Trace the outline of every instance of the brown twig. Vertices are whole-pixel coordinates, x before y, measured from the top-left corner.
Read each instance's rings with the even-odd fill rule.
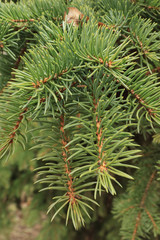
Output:
[[[155,112],[154,109],[149,108],[146,106],[144,106],[148,104],[139,96],[141,95],[136,94],[134,90],[132,89],[127,88],[121,84],[121,86],[125,88],[126,90],[132,94],[132,96],[138,100],[139,104],[147,110],[150,116],[154,116],[155,118],[156,114]],[[115,79],[113,80],[116,80],[117,83],[121,83],[120,82],[117,78],[117,80]]]
[[[150,116],[154,116],[155,118],[156,114],[156,112],[155,114],[154,109],[149,108],[146,106],[145,105],[147,104],[139,95],[134,92],[134,90],[129,90],[132,95],[133,96],[137,99],[142,106],[147,110]]]
[[[120,213],[123,214],[131,209],[134,209],[136,207],[134,206],[129,206],[129,207],[121,211]]]
[[[36,20],[34,19],[12,19],[11,22],[21,23],[26,22],[34,22]]]
[[[55,80],[59,77],[63,75],[63,74],[67,72],[67,69],[63,69],[65,70],[61,70],[63,71],[58,74],[56,72],[53,77],[51,76],[47,77],[42,80],[38,81],[38,79],[36,85],[33,81],[32,83],[33,87],[37,89],[38,88],[42,85],[40,84],[44,84],[47,83],[49,79],[54,80]]]
[[[24,115],[28,110],[28,108],[24,108],[22,112],[20,113],[17,121],[13,129],[11,134],[9,135],[9,139],[10,139],[8,143],[3,147],[0,149],[1,152],[4,148],[5,148],[9,146],[11,144],[12,144],[16,135],[16,132],[20,125],[23,119]]]
[[[156,175],[156,171],[154,171],[151,175],[151,177],[150,177],[146,187],[143,195],[141,200],[139,208],[142,209],[142,208],[145,209],[145,200],[146,200],[149,189]],[[135,240],[139,225],[140,225],[140,223],[142,215],[141,211],[139,211],[137,216],[135,225],[134,230],[132,236],[132,240]]]
[[[76,203],[76,197],[73,186],[73,178],[71,174],[70,162],[67,159],[69,152],[69,151],[68,147],[66,147],[68,140],[68,138],[65,133],[64,128],[64,118],[63,113],[60,118],[60,130],[62,138],[62,142],[61,140],[63,151],[62,149],[62,154],[65,165],[64,166],[67,178],[68,178],[67,184],[68,186],[68,190],[66,194],[69,198],[69,200],[71,204],[72,205]]]
[[[144,208],[145,210],[145,211],[150,219],[155,229],[158,230],[158,228],[151,214],[147,209],[148,208]]]

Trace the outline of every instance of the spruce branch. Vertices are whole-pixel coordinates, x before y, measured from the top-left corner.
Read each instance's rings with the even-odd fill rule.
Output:
[[[0,80],[0,138],[1,144],[0,151],[1,157],[12,153],[18,141],[24,148],[26,139],[24,128],[25,119],[33,121],[30,125],[33,138],[31,151],[36,150],[37,155],[34,160],[41,161],[40,165],[37,169],[39,176],[38,182],[43,184],[42,190],[49,190],[53,197],[48,212],[52,212],[52,220],[61,212],[66,218],[66,225],[71,219],[76,230],[87,222],[96,203],[98,193],[103,202],[103,192],[114,194],[119,190],[115,183],[126,188],[125,178],[131,179],[135,178],[135,182],[130,182],[126,193],[116,199],[113,207],[115,214],[122,222],[121,234],[123,239],[137,240],[147,237],[153,233],[156,237],[160,232],[160,220],[158,204],[159,188],[154,167],[157,163],[157,172],[159,172],[159,163],[157,153],[151,151],[150,157],[140,154],[138,142],[141,146],[148,143],[136,140],[144,133],[150,140],[154,132],[158,132],[154,137],[154,142],[159,142],[160,107],[159,103],[160,85],[158,77],[159,69],[159,32],[157,15],[159,6],[157,0],[152,3],[148,0],[143,4],[150,7],[141,6],[143,1],[115,0],[87,1],[90,5],[86,7],[86,2],[81,0],[68,1],[42,0],[32,0],[24,4],[24,1],[4,3],[0,3],[0,67],[1,71]],[[131,168],[141,168],[134,174]],[[141,156],[140,162],[133,161]]]

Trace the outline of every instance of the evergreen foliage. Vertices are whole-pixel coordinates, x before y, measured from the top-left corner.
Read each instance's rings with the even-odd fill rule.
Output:
[[[36,182],[41,184],[41,191],[46,190],[45,196],[50,204],[48,210],[51,214],[55,224],[60,214],[67,224],[71,220],[76,231],[86,224],[87,228],[97,221],[99,215],[98,204],[103,209],[103,200],[107,201],[111,198],[108,209],[104,209],[108,214],[108,218],[102,214],[105,220],[101,227],[100,233],[94,237],[110,240],[115,239],[133,240],[146,239],[155,239],[160,235],[159,194],[160,189],[159,178],[160,170],[159,149],[160,135],[159,131],[160,119],[160,106],[159,102],[160,88],[159,76],[160,68],[160,37],[159,24],[160,4],[158,0],[153,1],[133,0],[108,0],[92,1],[76,0],[70,1],[56,0],[21,0],[16,3],[11,1],[6,3],[0,2],[0,153],[1,159],[9,159],[20,145],[25,149],[29,142],[31,152],[35,154],[33,158],[39,177]],[[68,23],[63,19],[65,10],[68,14],[68,7],[77,7],[85,16],[78,20],[79,25],[75,27],[73,23]],[[118,228],[111,216],[111,208],[115,218],[119,218],[120,224]],[[57,239],[64,238],[61,233]],[[111,197],[118,192],[118,196]]]

